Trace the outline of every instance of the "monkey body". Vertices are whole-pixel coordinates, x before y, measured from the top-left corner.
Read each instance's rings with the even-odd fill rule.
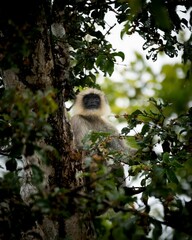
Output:
[[[74,110],[74,114],[71,119],[71,124],[73,132],[74,140],[75,145],[77,149],[83,150],[85,137],[91,132],[95,132],[108,133],[107,138],[103,138],[104,143],[104,149],[100,148],[105,151],[105,146],[109,151],[109,156],[113,152],[120,153],[119,156],[123,156],[124,152],[128,153],[128,148],[125,143],[123,139],[120,138],[119,133],[117,129],[113,124],[108,121],[107,117],[110,113],[110,109],[106,98],[102,91],[95,89],[90,88],[81,92],[77,95],[73,109]],[[100,156],[103,164],[107,166],[109,171],[113,173],[115,177],[117,186],[124,186],[125,183],[124,178],[124,169],[122,163],[119,159],[116,161],[112,158],[105,155],[104,159],[99,149],[96,148],[95,151],[99,150],[97,157]],[[88,168],[88,172],[90,172],[90,176],[86,177],[87,187],[91,192],[94,188],[94,183],[97,178],[98,162],[92,161]],[[84,151],[82,156],[83,162],[89,157],[89,152]],[[118,174],[115,173],[118,171]],[[92,159],[95,160],[95,158]]]
[[[96,89],[88,88],[90,89],[84,90],[77,95],[73,109],[74,113],[71,119],[71,124],[73,132],[74,138],[74,142],[77,149],[83,149],[83,140],[90,131],[95,132],[109,133],[110,135],[107,141],[106,147],[113,151],[114,150],[120,153],[120,158],[117,162],[115,161],[110,162],[111,158],[106,160],[105,162],[110,171],[114,174],[116,181],[117,186],[123,187],[128,195],[131,195],[139,193],[143,191],[143,189],[139,189],[127,188],[125,180],[123,159],[127,159],[130,154],[134,154],[135,151],[125,144],[124,140],[120,138],[117,128],[113,124],[108,121],[107,117],[110,113],[110,108],[104,93]],[[94,189],[94,183],[97,178],[98,165],[93,161],[90,165],[89,170],[91,174],[89,178],[85,178],[88,183],[91,178],[90,190]],[[88,153],[85,151],[83,156],[83,160],[85,160]],[[122,171],[122,176],[120,176],[119,169],[123,170]]]
[[[114,136],[118,136],[118,132],[114,126],[109,122],[105,119],[101,117],[95,115],[95,116],[92,115],[90,116],[76,115],[72,117],[71,121],[73,128],[73,132],[75,137],[74,142],[75,140],[75,145],[79,148],[81,147],[83,143],[82,142],[83,138],[91,131],[96,132],[110,133],[114,138]],[[119,138],[117,142],[117,137],[116,137],[114,141],[112,138],[110,146],[111,145],[115,145],[114,142],[115,141],[116,141],[116,145],[121,148],[124,148],[124,145]],[[117,148],[117,146],[114,147]]]

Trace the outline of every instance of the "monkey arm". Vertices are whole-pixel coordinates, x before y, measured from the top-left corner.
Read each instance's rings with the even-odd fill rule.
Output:
[[[119,133],[116,127],[111,123],[105,119],[102,118],[103,122],[102,127],[103,125],[103,129],[101,129],[101,131],[106,132],[108,132],[112,134],[112,139],[110,143],[110,148],[117,150],[124,151],[128,151],[128,147],[123,139],[121,138]]]
[[[71,125],[73,133],[75,146],[78,148],[81,148],[82,146],[82,141],[85,135],[88,133],[89,129],[83,118],[79,115],[74,115],[71,119]]]
[[[83,147],[82,146],[82,142],[83,138],[87,135],[89,131],[102,132],[107,132],[111,134],[112,135],[111,140],[109,143],[109,147],[116,150],[121,150],[125,151],[128,150],[128,149],[124,141],[124,140],[119,137],[119,133],[115,126],[111,123],[105,119],[97,116],[84,116],[77,114],[78,115],[74,115],[71,119],[71,124],[74,136],[74,142],[77,148]]]

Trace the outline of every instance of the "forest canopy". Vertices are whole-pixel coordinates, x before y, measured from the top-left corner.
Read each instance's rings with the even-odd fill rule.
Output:
[[[191,147],[192,139],[191,78],[192,46],[192,0],[130,0],[126,1],[96,0],[87,1],[81,0],[62,1],[64,0],[16,1],[7,0],[0,3],[0,72],[1,76],[0,101],[0,167],[4,172],[0,179],[0,239],[42,239],[46,240],[61,239],[158,239],[162,238],[173,239],[192,239],[191,217],[192,213],[192,151]],[[87,87],[102,88],[107,95],[118,120],[126,122],[126,126],[122,128],[120,138],[124,140],[131,149],[129,153],[108,149],[108,141],[113,137],[107,133],[95,132],[88,134],[84,140],[82,149],[75,149],[71,127],[69,110],[66,106],[67,101],[73,102],[77,93]],[[121,37],[136,33],[144,39],[143,53],[134,53],[136,57],[131,64],[132,71],[138,74],[135,79],[125,79],[121,85],[109,80],[119,59],[124,60],[125,52],[116,50],[106,37],[114,27],[106,22],[105,17],[110,10],[115,14],[117,21],[122,26]],[[144,52],[147,60],[151,59],[155,62],[161,52],[172,58],[180,53],[182,57],[181,62],[174,65],[168,64],[162,67],[161,78],[154,73],[152,68],[148,67],[142,56]],[[118,97],[130,102],[129,109],[114,108]],[[150,200],[155,199],[161,207],[154,213]],[[130,179],[137,179],[140,187],[125,185]],[[99,72],[106,78],[102,86],[98,85],[97,78]],[[150,97],[144,94],[143,88],[154,90],[154,95]],[[128,166],[128,172],[125,177],[121,164]],[[146,72],[149,77],[148,82],[142,82],[142,77]],[[128,88],[133,90],[134,95],[128,95]],[[141,70],[137,70],[137,63],[141,64]],[[143,105],[144,99],[149,102],[147,106]],[[114,163],[109,167],[108,162]],[[186,29],[189,33],[185,36]]]

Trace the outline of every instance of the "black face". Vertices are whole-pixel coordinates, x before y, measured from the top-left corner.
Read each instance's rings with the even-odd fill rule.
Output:
[[[83,107],[86,109],[96,109],[100,108],[101,102],[100,96],[97,94],[92,93],[85,95],[83,98]]]

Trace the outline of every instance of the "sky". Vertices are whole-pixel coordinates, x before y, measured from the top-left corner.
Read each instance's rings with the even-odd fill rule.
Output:
[[[147,54],[147,50],[144,51],[142,48],[144,42],[143,38],[138,35],[137,33],[130,35],[125,35],[122,40],[120,37],[120,33],[122,29],[123,25],[119,25],[116,20],[114,12],[108,12],[106,15],[105,20],[107,24],[110,27],[116,24],[114,28],[110,31],[110,34],[106,36],[107,40],[111,43],[112,43],[114,49],[118,50],[116,51],[121,51],[125,53],[125,59],[123,63],[120,61],[118,66],[116,66],[116,70],[115,71],[111,77],[112,80],[116,80],[116,81],[121,77],[118,73],[119,69],[127,67],[129,70],[130,62],[134,61],[135,57],[135,51],[139,52],[141,55],[146,56]],[[177,57],[171,58],[164,54],[165,55],[158,55],[158,57],[156,61],[154,63],[151,59],[147,60],[146,58],[146,63],[153,68],[154,73],[159,73],[163,64],[170,63],[168,64],[173,64],[177,62],[181,62],[181,52]],[[190,34],[191,34],[189,30],[186,29],[185,33],[185,37],[188,38]],[[181,18],[184,13],[181,12],[182,9],[178,9]],[[187,15],[189,18],[189,13]],[[186,18],[186,13],[185,16]]]

